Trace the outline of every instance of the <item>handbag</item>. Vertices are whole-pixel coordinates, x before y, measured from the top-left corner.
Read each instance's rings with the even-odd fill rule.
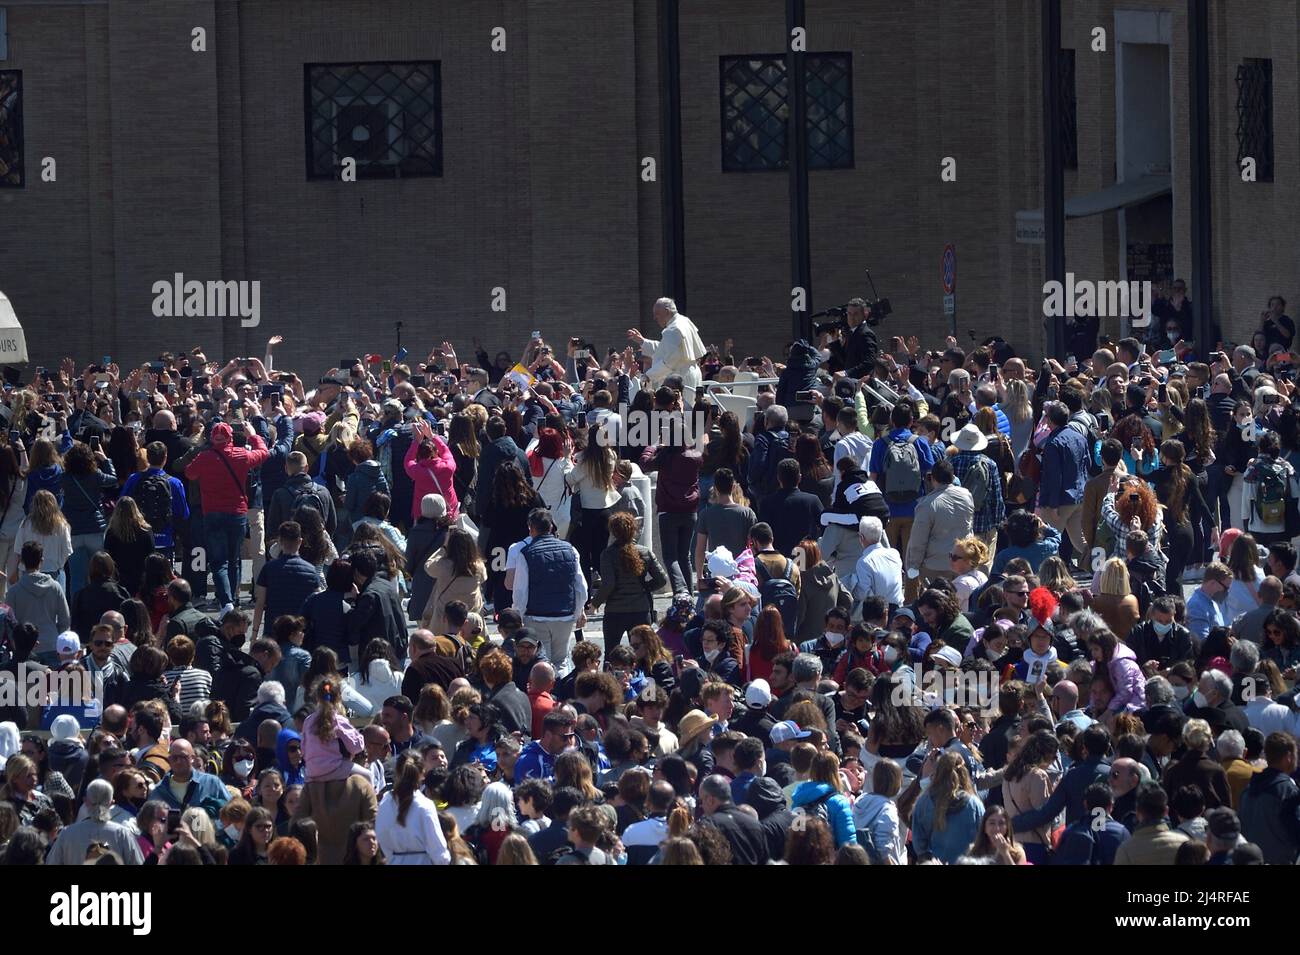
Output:
[[[1041,481],[1041,459],[1032,444],[1022,452],[1018,462],[1018,470],[1021,476],[1036,485]]]
[[[563,483],[564,489],[560,500],[552,511],[552,517],[556,525],[556,536],[562,539],[567,539],[578,523],[573,512],[573,493],[566,479]],[[557,458],[549,467],[554,467],[558,460]],[[544,475],[541,484],[545,483],[546,475]],[[547,468],[548,475],[551,468]]]

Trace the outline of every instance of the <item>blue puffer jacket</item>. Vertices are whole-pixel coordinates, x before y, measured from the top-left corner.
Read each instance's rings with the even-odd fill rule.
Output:
[[[837,849],[846,844],[857,844],[856,832],[852,817],[852,807],[848,798],[825,783],[808,781],[799,785],[794,791],[792,799],[792,807],[796,812],[802,808],[806,810],[809,805],[824,799],[828,819]]]

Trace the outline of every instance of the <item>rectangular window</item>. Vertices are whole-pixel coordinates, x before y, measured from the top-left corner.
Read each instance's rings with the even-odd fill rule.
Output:
[[[334,64],[307,64],[304,69],[305,87],[306,166],[308,179],[339,179],[345,158],[355,160],[357,179],[379,179],[442,175],[442,142],[440,62],[415,62]]]
[[[1238,89],[1237,108],[1238,170],[1244,158],[1252,158],[1255,162],[1256,181],[1273,182],[1273,99],[1271,59],[1247,59],[1238,67],[1236,80]]]
[[[1077,92],[1076,87],[1076,55],[1074,49],[1062,49],[1060,59],[1060,103],[1061,143],[1064,168],[1078,169],[1078,162]]]
[[[0,188],[20,188],[24,186],[22,99],[22,71],[0,71]]]
[[[720,86],[723,171],[758,171],[787,169],[789,161],[787,148],[788,90],[785,59],[781,54],[720,57]],[[820,53],[807,55],[806,103],[809,169],[852,169],[854,160],[852,110],[851,53]]]

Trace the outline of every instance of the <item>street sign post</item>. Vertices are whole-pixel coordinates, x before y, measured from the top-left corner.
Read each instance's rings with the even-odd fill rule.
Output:
[[[943,302],[945,316],[951,319],[951,336],[956,337],[955,272],[956,274],[955,247],[950,243],[945,245],[943,252],[941,266],[941,278],[944,295]]]

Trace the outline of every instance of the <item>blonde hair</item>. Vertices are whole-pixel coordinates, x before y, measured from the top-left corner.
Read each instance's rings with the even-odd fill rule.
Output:
[[[30,526],[38,533],[48,537],[56,534],[69,525],[59,506],[57,499],[51,491],[41,489],[33,496],[27,520]]]
[[[142,535],[152,535],[152,530],[132,497],[120,495],[114,508],[107,528],[119,539],[130,542],[140,539]]]
[[[840,761],[833,752],[819,752],[814,756],[810,769],[809,779],[813,782],[829,784],[836,792],[843,792],[844,787],[840,772]]]
[[[539,865],[538,861],[525,836],[517,832],[513,832],[506,836],[500,846],[495,863],[497,865]]]
[[[186,809],[181,815],[181,819],[200,844],[208,848],[215,848],[217,844],[215,830],[210,816],[206,810],[197,806]]]
[[[1044,560],[1037,571],[1041,586],[1045,587],[1058,596],[1076,589],[1075,583],[1064,561],[1057,555],[1051,555]]]
[[[929,792],[933,801],[933,826],[936,831],[946,830],[949,806],[957,801],[960,793],[974,795],[975,791],[967,768],[960,754],[953,752],[948,752],[940,756],[935,767]]]
[[[974,565],[982,565],[988,563],[990,555],[988,546],[978,537],[972,535],[955,540],[953,546],[953,552],[960,554]]]
[[[1122,559],[1111,557],[1105,564],[1102,570],[1099,583],[1100,593],[1122,597],[1131,594],[1131,587],[1130,578],[1127,566]]]
[[[1182,739],[1189,749],[1203,753],[1208,752],[1213,744],[1213,735],[1208,722],[1202,719],[1191,719],[1186,724],[1183,731]]]
[[[999,406],[1011,421],[1017,423],[1022,423],[1029,420],[1033,413],[1032,403],[1028,386],[1023,380],[1011,379],[1005,383],[1006,398]]]

